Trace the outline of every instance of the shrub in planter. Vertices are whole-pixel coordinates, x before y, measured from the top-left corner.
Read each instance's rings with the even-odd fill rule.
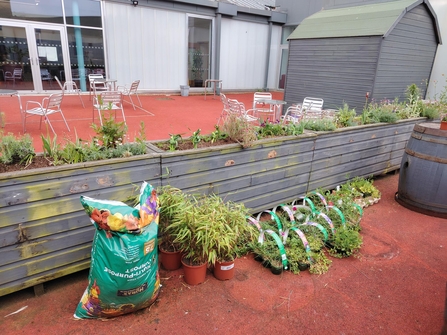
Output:
[[[157,191],[160,203],[159,234],[160,241],[159,246],[163,250],[171,252],[180,251],[180,246],[176,243],[174,243],[174,236],[168,232],[168,228],[174,218],[178,214],[188,201],[188,196],[179,189],[170,186],[159,187]]]
[[[32,139],[29,134],[26,134],[20,138],[15,137],[11,132],[6,135],[5,136],[1,130],[0,133],[0,163],[7,164],[15,164],[17,163],[23,166],[26,166],[30,164],[36,155],[34,149],[32,145]]]
[[[196,265],[206,263],[210,265],[214,265],[216,261],[233,261],[237,254],[238,243],[249,236],[253,228],[246,224],[246,218],[248,211],[243,205],[230,202],[224,202],[223,199],[215,195],[209,195],[200,197],[188,196],[181,207],[173,217],[171,223],[166,228],[166,232],[174,238],[172,243],[177,243],[184,254],[184,261]]]
[[[348,257],[352,255],[356,255],[359,251],[363,242],[362,237],[358,231],[347,226],[340,226],[337,230],[335,235],[331,241],[327,244],[330,255],[339,258]]]

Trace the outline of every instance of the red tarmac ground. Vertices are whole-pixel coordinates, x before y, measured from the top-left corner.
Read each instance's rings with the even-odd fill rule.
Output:
[[[447,256],[447,219],[433,217],[414,212],[398,204],[393,198],[398,187],[398,174],[389,174],[375,179],[375,185],[383,194],[378,203],[366,208],[361,222],[363,241],[360,258],[334,259],[328,273],[321,275],[311,275],[307,270],[296,276],[287,271],[277,277],[253,259],[252,254],[236,260],[236,276],[227,282],[217,281],[209,271],[206,281],[198,286],[189,286],[183,282],[183,269],[172,271],[160,270],[162,289],[158,299],[150,308],[108,320],[74,320],[73,313],[88,283],[88,271],[83,271],[45,283],[45,295],[35,297],[32,287],[0,298],[0,329],[2,335],[17,334],[43,334],[47,335],[74,334],[200,334],[367,334],[424,334],[447,334],[446,310]],[[152,139],[166,138],[168,133],[181,133],[202,128],[203,134],[212,131],[221,109],[220,101],[200,96],[146,96],[143,103],[146,109],[154,113],[155,117],[143,116],[143,112],[126,108],[130,127],[138,127],[139,120],[143,117]],[[78,135],[87,130],[92,110],[87,107],[82,116],[70,111],[71,98],[67,103],[66,116],[71,126],[76,124]],[[7,114],[5,131],[21,128],[20,118],[13,124],[8,123],[15,119]],[[35,134],[39,124],[29,125],[29,132]],[[241,94],[248,106],[252,94]],[[60,121],[56,127],[58,133],[64,128]],[[1,97],[0,111],[7,110]],[[83,125],[73,121],[74,117],[82,119]]]
[[[204,95],[190,95],[186,97],[178,95],[143,95],[139,94],[142,104],[142,108],[133,109],[126,96],[124,107],[128,129],[128,141],[133,141],[139,132],[141,122],[144,122],[147,140],[169,139],[169,134],[180,134],[184,137],[189,137],[196,129],[201,129],[201,134],[210,134],[217,123],[223,106],[219,96],[207,95],[206,101]],[[85,105],[84,109],[77,95],[65,95],[62,104],[62,109],[71,131],[68,131],[60,115],[56,114],[49,116],[51,122],[57,134],[58,142],[64,143],[64,139],[69,138],[72,142],[77,139],[89,140],[96,134],[91,127],[93,112],[92,102],[87,94],[82,96]],[[3,129],[5,134],[10,132],[18,136],[23,134],[23,129],[19,105],[17,97],[1,96],[0,101],[0,112],[4,113],[5,125]],[[43,121],[41,130],[39,127],[39,117],[33,116],[26,120],[26,131],[34,138],[33,142],[36,152],[42,152],[42,145],[41,134],[46,137],[54,135],[51,130]],[[253,92],[248,93],[228,93],[227,97],[244,102],[247,109],[252,108],[253,98]],[[23,109],[27,101],[36,101],[41,102],[44,96],[35,96],[25,95],[20,97]],[[274,99],[283,99],[283,92],[272,92]],[[98,114],[95,110],[95,123],[99,125]],[[121,122],[122,118],[118,110],[117,120]],[[138,102],[134,95],[133,100]]]

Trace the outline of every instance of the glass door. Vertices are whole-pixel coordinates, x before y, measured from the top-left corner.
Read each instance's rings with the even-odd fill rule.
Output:
[[[59,26],[14,23],[9,22],[5,23],[0,21],[0,88],[13,89],[23,91],[37,92],[37,93],[60,89],[54,77],[60,78],[64,72],[65,60],[68,59],[67,44],[63,32],[63,28]]]
[[[193,17],[188,17],[188,78],[190,87],[203,87],[205,80],[210,78],[210,66],[211,44],[211,34],[212,20],[208,19]]]

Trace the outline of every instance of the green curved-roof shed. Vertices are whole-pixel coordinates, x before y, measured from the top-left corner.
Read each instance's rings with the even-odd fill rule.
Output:
[[[340,108],[345,102],[360,113],[364,105],[366,93],[369,92],[369,97],[377,101],[384,99],[404,99],[407,87],[414,83],[420,87],[423,98],[426,93],[426,84],[429,80],[438,44],[442,43],[436,15],[428,0],[398,0],[365,5],[325,10],[316,13],[303,20],[288,38],[289,42],[289,58],[285,91],[285,99],[289,104],[301,102],[307,96],[324,98],[324,108]]]

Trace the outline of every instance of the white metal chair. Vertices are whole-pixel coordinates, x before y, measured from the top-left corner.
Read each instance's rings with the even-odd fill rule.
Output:
[[[16,79],[17,80],[22,80],[22,72],[23,72],[22,68],[14,68],[13,72],[7,71],[4,74],[4,78],[5,82],[9,81],[13,81],[13,86],[15,86]]]
[[[31,101],[27,101],[25,107],[22,111],[23,131],[25,134],[26,130],[26,119],[31,116],[40,116],[40,130],[41,128],[42,119],[46,121],[55,135],[57,135],[50,121],[49,117],[51,114],[60,113],[65,124],[69,132],[70,130],[68,124],[61,109],[61,105],[64,94],[62,93],[56,93],[49,96],[50,97],[45,97],[41,102]],[[34,105],[36,107],[31,107]]]
[[[118,91],[121,91],[123,95],[123,97],[125,96],[129,97],[129,98],[134,110],[135,110],[135,105],[132,99],[132,95],[136,95],[137,98],[139,103],[140,107],[142,107],[142,104],[138,95],[138,92],[137,92],[140,81],[141,80],[135,80],[130,86],[129,88],[128,88],[124,86],[119,86],[117,87]]]
[[[79,89],[74,81],[65,81],[63,85],[61,83],[57,76],[54,76],[54,78],[58,84],[64,94],[68,93],[69,94],[77,94],[83,106],[84,109],[85,107],[85,106],[81,96],[81,90]]]
[[[43,82],[47,81],[52,89],[52,82],[53,78],[50,73],[48,69],[44,68],[42,68],[41,70],[40,68],[41,78],[42,82]]]
[[[305,97],[302,104],[297,106],[300,108],[303,115],[303,119],[319,119],[323,118],[323,108],[324,100],[320,98]]]
[[[291,105],[293,106],[288,107],[286,112],[282,118],[282,122],[285,123],[292,123],[296,124],[300,122],[301,121],[303,117],[303,113],[300,106],[295,105]]]
[[[115,113],[115,120],[116,118],[116,113],[119,109],[121,111],[124,123],[126,123],[126,120],[123,105],[123,96],[121,92],[117,91],[104,91],[99,94],[94,96],[93,113],[93,122],[94,118],[95,108],[98,112],[101,126],[103,124],[102,119],[102,113],[106,111],[112,112],[113,110]]]
[[[270,111],[270,106],[267,108],[266,108],[264,103],[260,102],[263,100],[272,100],[272,94],[269,92],[255,92],[254,94],[253,105],[252,109],[265,109],[268,111]]]
[[[255,92],[254,95],[253,103],[253,107],[252,108],[256,110],[259,118],[263,119],[267,119],[271,118],[271,121],[275,121],[275,110],[273,105],[264,103],[263,100],[272,100],[272,94],[269,92]]]
[[[220,92],[220,97],[221,101],[223,104],[223,108],[217,122],[217,125],[219,125],[221,121],[222,121],[225,119],[229,112],[229,108],[228,99],[225,94],[221,93]]]
[[[98,79],[103,80],[104,78],[102,74],[97,74],[93,73],[88,75],[90,92],[90,99],[92,94],[96,94],[96,91],[108,91],[109,89],[106,82],[102,81],[97,81]]]
[[[256,109],[250,109],[246,110],[245,107],[244,103],[237,101],[239,100],[233,99],[228,99],[228,111],[229,115],[231,113],[235,114],[239,117],[244,119],[249,122],[259,122],[259,120],[256,114]]]

